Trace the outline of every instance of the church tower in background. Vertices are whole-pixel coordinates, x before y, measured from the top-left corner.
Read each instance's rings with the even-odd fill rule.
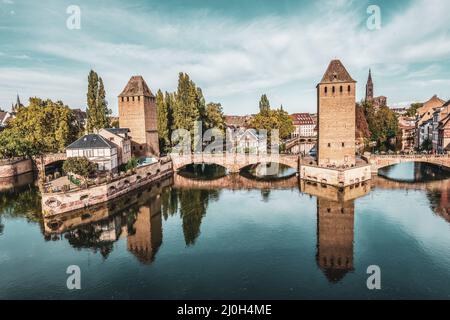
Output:
[[[132,154],[137,157],[150,156],[159,156],[159,143],[157,125],[157,113],[155,97],[150,90],[142,76],[132,76],[125,88],[119,96],[118,108],[119,110],[119,124],[121,128],[129,128],[132,144]]]
[[[371,71],[369,68],[369,74],[366,86],[366,95],[365,100],[368,101],[373,101],[374,95],[374,87],[372,79]]]

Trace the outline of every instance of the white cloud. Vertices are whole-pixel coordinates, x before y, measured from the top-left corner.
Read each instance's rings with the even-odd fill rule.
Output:
[[[135,36],[120,43],[109,41],[98,35],[79,32],[73,37],[67,37],[67,30],[45,30],[44,34],[49,34],[51,41],[33,41],[29,48],[43,54],[86,65],[85,74],[91,67],[100,73],[108,85],[109,101],[112,106],[116,106],[116,97],[131,75],[142,73],[154,91],[158,88],[175,90],[178,71],[188,72],[203,89],[207,99],[223,102],[226,112],[254,112],[255,106],[239,105],[239,97],[257,96],[261,93],[280,90],[286,87],[299,89],[277,99],[276,104],[282,103],[292,112],[299,105],[315,106],[314,87],[321,77],[331,59],[340,58],[354,77],[365,76],[368,68],[376,66],[380,87],[385,79],[394,77],[399,80],[398,86],[404,85],[401,80],[430,77],[439,72],[439,63],[450,55],[450,34],[446,15],[450,10],[450,2],[443,0],[427,0],[415,1],[412,6],[400,12],[389,22],[384,22],[382,29],[378,31],[370,31],[365,28],[365,10],[360,10],[355,1],[343,0],[317,4],[314,16],[309,12],[294,13],[288,17],[269,16],[243,21],[211,15],[206,11],[199,12],[195,17],[188,17],[168,19],[155,13],[147,14],[115,9],[103,11],[97,15],[93,12],[84,10],[85,14],[98,23],[97,27],[107,26],[119,34],[124,30]],[[411,65],[419,63],[433,63],[430,67],[410,73]],[[409,90],[410,97],[397,96],[393,99],[402,100],[416,99],[414,90]],[[84,101],[85,92],[80,91],[79,100]],[[112,26],[110,21],[116,21],[118,25]],[[360,86],[366,78],[359,78]],[[234,101],[232,106],[227,105],[227,101]]]

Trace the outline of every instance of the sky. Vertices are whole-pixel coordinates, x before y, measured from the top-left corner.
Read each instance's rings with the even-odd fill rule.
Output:
[[[316,112],[316,87],[331,60],[339,58],[358,84],[357,100],[364,98],[368,69],[372,69],[376,95],[387,95],[389,105],[396,106],[427,100],[435,93],[445,100],[450,99],[450,25],[448,21],[450,0],[403,0],[389,1],[341,0],[306,1],[296,0],[170,0],[160,1],[126,0],[69,0],[0,0],[0,107],[8,110],[18,93],[23,103],[31,96],[61,100],[70,107],[85,109],[88,73],[92,68],[103,78],[110,108],[117,115],[117,97],[132,75],[142,75],[152,91],[175,91],[179,72],[186,72],[202,89],[207,102],[220,102],[226,114],[248,114],[257,112],[259,99],[262,94],[267,94],[273,108],[282,106],[290,112]],[[67,20],[73,21],[66,8],[75,4],[80,10],[80,29],[67,28]],[[372,12],[367,13],[369,5],[376,5],[380,10],[380,28],[369,28],[366,21],[372,21]]]

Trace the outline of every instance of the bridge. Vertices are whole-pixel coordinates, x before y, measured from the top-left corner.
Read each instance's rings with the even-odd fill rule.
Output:
[[[37,156],[33,157],[33,162],[35,166],[35,170],[38,172],[41,177],[41,178],[45,178],[45,167],[50,164],[60,161],[63,161],[67,159],[66,153],[48,153],[50,154],[46,154],[39,156]]]
[[[450,156],[448,155],[391,155],[373,155],[368,156],[361,157],[368,162],[371,166],[372,173],[378,173],[379,169],[397,164],[411,162],[415,162],[428,163],[443,167],[450,168]]]
[[[185,155],[171,154],[171,158],[173,163],[173,169],[176,171],[190,164],[213,164],[221,166],[227,169],[229,173],[238,173],[242,169],[248,166],[261,163],[277,163],[285,165],[295,169],[295,170],[299,171],[299,157],[296,155],[274,154],[252,154],[230,153],[219,153],[215,154],[211,153],[200,153],[196,154],[191,154]]]
[[[288,152],[292,152],[294,148],[298,147],[296,153],[302,153],[303,151],[306,153],[314,147],[317,143],[317,136],[310,136],[304,137],[300,136],[291,139],[285,142],[285,150]],[[303,146],[303,148],[300,147]],[[303,149],[305,150],[300,150]]]

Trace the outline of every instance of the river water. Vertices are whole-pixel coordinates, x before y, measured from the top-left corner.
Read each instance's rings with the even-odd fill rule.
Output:
[[[289,175],[270,181],[243,176],[226,176],[217,168],[198,168],[133,193],[106,205],[64,215],[45,221],[41,218],[39,193],[33,184],[25,184],[0,192],[0,298],[74,299],[87,298],[118,299],[141,298],[168,299],[309,299],[319,298],[340,299],[450,298],[450,176],[438,168],[423,164],[402,164],[384,170],[368,184],[344,190],[304,183]],[[81,273],[81,290],[68,290],[66,269],[71,265],[79,266]],[[380,267],[381,290],[368,290],[368,266]]]

